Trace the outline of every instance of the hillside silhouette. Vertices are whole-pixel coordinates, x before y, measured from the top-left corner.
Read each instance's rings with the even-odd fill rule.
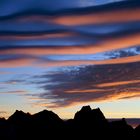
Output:
[[[14,114],[10,116],[7,120],[3,118],[0,118],[0,139],[4,140],[8,140],[10,139],[14,140],[27,139],[81,139],[96,139],[94,138],[102,139],[100,138],[109,139],[136,139],[140,138],[140,125],[138,125],[135,129],[131,126],[127,124],[126,120],[124,118],[121,120],[110,122],[106,119],[104,115],[99,108],[95,109],[91,109],[90,106],[83,106],[80,111],[76,112],[76,113],[73,119],[66,120],[62,120],[58,115],[51,111],[45,110],[44,110],[33,115],[29,113],[25,113],[21,111],[16,110]]]

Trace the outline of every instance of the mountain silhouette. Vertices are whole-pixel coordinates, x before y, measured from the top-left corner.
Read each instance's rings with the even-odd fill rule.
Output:
[[[83,106],[85,107],[81,107],[83,108],[75,114],[74,120],[80,123],[81,124],[85,123],[83,124],[90,126],[88,125],[93,125],[97,127],[101,127],[99,126],[104,127],[102,126],[107,125],[107,121],[105,117],[99,108],[95,109],[92,110],[90,107],[91,106]]]
[[[16,124],[21,123],[19,124],[23,123],[26,123],[30,121],[31,121],[31,115],[29,113],[25,113],[22,111],[20,111],[16,110],[15,113],[8,118],[8,121],[12,123],[18,123]]]
[[[138,125],[135,129],[131,127],[133,126],[128,125],[125,119],[109,122],[108,121],[105,117],[101,110],[99,108],[93,109],[90,108],[90,106],[83,106],[80,110],[76,112],[74,118],[72,119],[66,120],[62,120],[58,115],[51,111],[46,110],[36,113],[32,115],[29,113],[25,113],[21,111],[16,110],[14,114],[11,115],[7,120],[3,118],[0,118],[0,139],[4,140],[8,140],[10,139],[15,140],[24,139],[67,139],[65,138],[74,139],[115,139],[132,139],[132,140],[140,138],[140,125]]]
[[[114,121],[110,123],[110,131],[112,134],[113,135],[117,138],[120,139],[122,138],[127,139],[135,137],[134,136],[134,128],[133,130],[132,126],[128,125],[125,119],[123,117],[123,119],[118,121]]]
[[[33,115],[33,118],[37,121],[45,123],[50,123],[53,122],[51,123],[58,122],[62,121],[59,117],[58,115],[51,111],[45,110],[42,111]]]
[[[135,137],[138,139],[140,139],[140,125],[138,125],[135,129]]]

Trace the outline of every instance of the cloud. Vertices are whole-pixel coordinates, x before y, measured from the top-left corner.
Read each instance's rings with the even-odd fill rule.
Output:
[[[140,81],[139,76],[140,78],[140,51],[139,47],[140,43],[140,4],[137,0],[129,1],[121,1],[117,2],[110,0],[102,2],[89,0],[91,3],[87,0],[83,7],[83,3],[79,4],[80,0],[75,0],[67,1],[63,0],[55,1],[56,0],[47,1],[41,0],[38,4],[38,0],[25,0],[21,2],[17,0],[9,1],[2,0],[0,3],[1,14],[0,12],[0,68],[20,68],[39,67],[44,70],[47,67],[53,67],[51,72],[40,76],[37,81],[32,82],[32,84],[36,84],[44,92],[36,94],[30,94],[31,99],[40,99],[39,103],[43,106],[56,107],[70,106],[78,103],[94,101],[100,101],[126,99],[139,97],[140,89],[139,90]],[[20,90],[11,90],[13,91],[0,92],[6,94],[26,94],[28,91]],[[23,81],[13,80],[9,80],[6,84],[15,84]],[[60,70],[56,68],[61,66]],[[85,55],[84,58],[80,56]]]
[[[0,67],[3,68],[11,68],[20,67],[24,67],[31,66],[34,61],[34,59],[29,59],[27,58],[23,59],[25,58],[21,59],[17,59],[13,60],[1,61],[0,63]]]
[[[44,68],[42,67],[62,67],[71,66],[90,65],[99,65],[118,64],[122,64],[126,63],[139,62],[140,60],[140,56],[139,47],[131,47],[126,49],[121,49],[114,51],[100,53],[94,54],[80,55],[82,54],[70,55],[42,55],[37,52],[38,54],[31,52],[33,54],[25,54],[27,55],[19,54],[19,52],[17,56],[17,54],[4,54],[0,56],[0,68],[5,68],[24,67],[28,67],[28,66]],[[29,51],[28,49],[28,53],[30,53]]]
[[[81,3],[81,0],[71,0],[71,2],[66,2],[65,0],[55,1],[57,0],[47,1],[40,0],[39,4],[37,0],[32,1],[34,0],[27,1],[29,0],[25,0],[21,2],[14,0],[11,2],[10,0],[4,1],[2,0],[0,4],[1,11],[2,11],[0,15],[2,19],[8,18],[12,17],[11,18],[19,16],[30,15],[38,14],[39,15],[60,15],[73,13],[73,14],[77,13],[82,14],[80,13],[91,12],[110,11],[110,10],[115,9],[120,9],[124,8],[125,9],[130,8],[134,8],[139,7],[140,3],[136,0],[130,1],[126,1],[116,0],[119,2],[113,1],[115,0],[100,1],[100,2],[93,0],[88,1],[90,0],[82,1]],[[83,7],[83,3],[84,1],[84,5]],[[7,9],[9,10],[4,10]]]
[[[109,58],[111,56],[108,56],[108,59],[103,59],[102,57],[102,60],[96,60],[96,57],[91,60],[55,60],[47,58],[46,59],[42,57],[38,58],[39,57],[33,58],[26,58],[16,59],[16,58],[12,60],[13,59],[9,59],[0,61],[0,68],[4,68],[25,67],[29,66],[36,67],[61,67],[72,66],[89,65],[101,65],[116,64],[120,64],[136,62],[140,62],[140,55],[136,55],[132,56],[128,56],[128,57],[123,56],[119,58],[120,57]]]
[[[20,3],[16,0],[12,1],[14,3],[1,2],[2,12],[0,16],[0,68],[7,68],[37,66],[49,66],[65,66],[88,65],[118,64],[123,63],[138,62],[140,57],[136,54],[130,57],[126,56],[123,58],[114,57],[114,59],[108,56],[108,60],[103,60],[99,61],[95,60],[80,59],[76,60],[67,59],[67,61],[61,60],[53,60],[49,59],[49,55],[78,55],[87,55],[91,54],[95,55],[98,53],[102,53],[102,56],[105,57],[104,53],[121,49],[139,46],[140,42],[140,20],[138,15],[139,11],[140,3],[137,1],[125,1],[113,2],[115,1],[98,2],[92,1],[90,7],[79,6],[79,0],[74,1],[68,4],[62,0],[59,3],[58,8],[57,6],[53,8],[49,9],[53,3],[41,1],[39,5],[38,5],[36,0],[31,7],[29,6],[24,6],[28,3],[33,3],[33,1],[25,1]],[[8,10],[9,12],[4,10],[8,8],[2,8],[5,7],[14,7]],[[46,11],[46,6],[48,8]],[[69,7],[68,5],[72,5]]]
[[[140,81],[138,80],[133,80],[131,81],[124,81],[114,82],[108,83],[110,82],[106,83],[105,83],[97,85],[96,86],[101,88],[102,86],[102,88],[105,87],[112,87],[110,86],[114,87],[112,86],[117,86],[129,84],[134,83],[139,83]]]
[[[21,76],[20,75],[20,79],[16,79],[8,80],[2,83],[3,84],[7,84],[11,85],[22,84],[20,83],[24,84],[26,80],[24,78],[23,80]]]
[[[100,101],[118,100],[122,99],[135,98],[140,97],[140,90],[139,67],[140,67],[139,62],[136,63],[121,64],[111,65],[101,65],[89,66],[78,68],[74,70],[59,71],[54,73],[43,75],[40,78],[41,83],[36,83],[40,88],[44,90],[44,92],[37,95],[35,95],[39,97],[46,100],[46,105],[44,100],[40,104],[49,107],[59,107],[68,106],[76,104],[85,102]],[[46,80],[42,80],[45,78],[46,76]]]
[[[65,25],[78,25],[93,24],[110,23],[124,22],[129,21],[138,21],[140,20],[139,13],[138,15],[139,11],[140,13],[139,8],[135,9],[119,10],[117,10],[119,11],[115,10],[111,12],[110,11],[98,13],[91,13],[84,15],[76,15],[64,16],[56,18],[53,19],[53,22],[58,24]],[[129,15],[129,16],[126,15],[130,14]]]
[[[29,92],[25,90],[16,90],[14,91],[4,91],[2,92],[1,90],[0,94],[19,94],[17,95],[27,94]]]
[[[6,53],[17,54],[40,54],[38,55],[43,54],[49,55],[52,54],[93,54],[101,52],[110,51],[118,49],[127,48],[132,46],[136,46],[140,44],[139,38],[140,36],[140,34],[136,34],[132,35],[129,35],[124,37],[120,37],[112,39],[112,38],[101,40],[103,41],[92,44],[88,44],[88,41],[86,46],[86,42],[83,42],[83,45],[75,45],[75,42],[73,45],[69,42],[71,44],[65,45],[64,46],[65,42],[63,45],[56,45],[56,48],[54,44],[54,46],[37,45],[33,46],[28,44],[28,42],[27,41],[27,45],[25,41],[25,45],[21,45],[21,44],[17,42],[17,44],[13,44],[13,46],[6,47],[0,47],[0,53],[2,54]],[[34,53],[31,53],[32,52]]]
[[[84,60],[86,61],[79,60],[75,60],[69,61],[71,60],[59,61],[51,61],[46,64],[44,63],[38,64],[43,67],[43,66],[48,67],[59,67],[70,66],[85,65],[101,65],[116,64],[120,64],[129,63],[136,62],[140,62],[140,55],[136,55],[136,56],[125,57],[112,59],[102,60]]]

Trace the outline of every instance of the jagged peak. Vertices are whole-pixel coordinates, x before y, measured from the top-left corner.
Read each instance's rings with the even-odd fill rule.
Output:
[[[88,123],[86,124],[92,123],[90,124],[94,123],[95,126],[95,124],[100,125],[106,125],[107,123],[107,121],[104,115],[100,109],[100,108],[91,109],[91,107],[89,106],[83,106],[80,111],[79,111],[75,114],[74,119],[75,121],[83,123]]]
[[[20,121],[24,121],[29,120],[31,116],[30,113],[26,113],[21,110],[17,110],[7,119],[10,121],[17,121],[15,122]]]
[[[103,114],[100,108],[96,108],[91,110],[93,111],[91,112],[95,112],[98,113]]]
[[[21,110],[16,110],[15,113],[25,113]]]
[[[92,110],[90,106],[89,105],[87,106],[83,106],[80,111],[85,111],[83,112],[87,111],[91,111]]]

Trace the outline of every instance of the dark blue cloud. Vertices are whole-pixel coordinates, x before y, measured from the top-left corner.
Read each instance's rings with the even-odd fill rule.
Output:
[[[94,36],[97,37],[101,37],[99,38],[104,37],[102,38],[109,37],[113,37],[111,38],[115,37],[120,36],[118,37],[123,36],[129,34],[131,34],[140,32],[140,21],[136,21],[132,22],[122,22],[114,23],[98,24],[84,25],[80,25],[72,28],[76,29],[74,30],[80,32],[82,35],[82,33],[88,35]]]
[[[140,21],[114,23],[98,24],[83,25],[73,26],[67,26],[51,23],[49,23],[49,19],[47,23],[45,20],[43,24],[43,22],[34,21],[34,22],[29,21],[25,22],[20,22],[16,21],[12,22],[7,21],[3,22],[0,23],[0,34],[3,35],[3,34],[8,35],[8,34],[15,35],[28,35],[41,34],[60,33],[75,32],[76,34],[87,35],[91,35],[95,37],[99,37],[114,36],[116,35],[117,36],[126,34],[131,33],[136,33],[140,31]]]
[[[22,35],[26,34],[24,35],[29,34],[33,34],[38,33],[38,34],[42,33],[42,34],[44,33],[59,32],[61,31],[62,33],[64,29],[64,31],[66,30],[64,26],[58,25],[51,23],[43,22],[45,23],[37,22],[38,21],[34,22],[30,21],[26,22],[10,21],[3,21],[5,22],[1,22],[0,25],[0,32],[1,36],[3,34],[9,35],[7,34],[14,34],[12,35],[21,34],[21,35],[24,34]]]
[[[122,37],[130,35],[139,33],[140,31],[140,22],[129,22],[121,23],[97,24],[80,26],[74,26],[68,27],[59,25],[42,23],[17,23],[19,22],[15,23],[3,22],[5,23],[0,23],[1,24],[0,29],[1,38],[0,39],[0,49],[4,49],[18,48],[28,48],[41,46],[40,47],[61,46],[79,46],[83,47],[83,45],[87,45],[99,43],[103,42],[104,40],[108,38],[113,39],[118,37]],[[42,37],[38,36],[38,39],[35,35],[46,35],[46,37]],[[56,36],[55,38],[55,34],[60,34],[60,36]],[[11,39],[10,36],[6,38],[6,36],[7,35],[11,35]],[[19,35],[23,38],[18,38],[18,34]],[[30,37],[31,36],[33,38],[27,38],[28,36]],[[24,38],[25,36],[26,38],[25,40]],[[2,38],[4,37],[5,37],[5,39]],[[62,33],[63,36],[61,36]]]
[[[98,41],[89,38],[89,39],[87,38],[74,36],[72,37],[68,37],[58,38],[48,39],[44,39],[36,40],[38,39],[32,40],[10,40],[0,41],[0,48],[5,48],[5,46],[10,46],[11,49],[13,45],[13,48],[18,48],[16,47],[17,45],[19,49],[20,45],[21,47],[24,46],[28,46],[30,49],[30,45],[31,47],[40,46],[46,46],[47,49],[47,46],[62,46],[60,47],[65,46],[70,46],[77,45],[75,46],[84,45],[94,44]]]
[[[99,2],[100,1],[90,0],[70,0],[72,1],[61,0],[57,1],[57,0],[46,1],[42,0],[38,1],[39,0],[26,0],[22,1],[14,0],[1,0],[0,5],[0,9],[1,11],[0,16],[3,17],[12,16],[21,15],[38,14],[49,14],[47,15],[63,13],[71,11],[86,11],[81,8],[85,7],[94,6],[96,11],[98,8],[99,7],[95,5],[100,5],[104,4],[113,3],[112,6],[105,6],[105,9],[108,9],[108,7],[112,7],[114,4],[114,0],[109,0],[105,1],[103,0]],[[131,3],[131,6],[138,6],[139,3],[134,1],[132,5],[131,2],[126,3],[124,2],[121,3],[125,6],[127,5],[129,7]],[[119,6],[121,2],[120,3],[118,2],[119,3],[117,7],[121,7]],[[115,5],[113,8],[116,7]],[[117,0],[120,1],[122,0]],[[103,9],[104,5],[102,8]],[[77,9],[78,8],[80,9]],[[67,10],[68,9],[70,10]],[[86,10],[87,12],[87,9]]]
[[[50,59],[50,60],[59,61],[74,60],[102,60],[113,59],[127,57],[138,55],[140,54],[140,47],[138,46],[134,47],[132,47],[125,49],[121,49],[114,51],[106,52],[102,53],[92,54],[84,55],[86,54],[80,55],[50,55],[46,57]]]
[[[139,76],[140,74],[139,70],[140,64],[138,63],[130,63],[128,64],[109,65],[93,66],[79,67],[79,68],[71,70],[59,71],[52,73],[43,74],[42,76],[38,77],[42,82],[36,83],[41,89],[45,89],[43,93],[36,94],[35,96],[39,96],[40,98],[50,100],[50,103],[54,105],[50,107],[57,107],[68,106],[74,103],[81,102],[96,101],[101,100],[118,99],[130,98],[134,97],[139,96],[138,90],[139,91],[140,90],[139,85],[140,87],[140,80]],[[49,107],[48,103],[46,107]],[[102,85],[100,86],[97,85]]]
[[[0,57],[0,61],[2,61],[17,60],[22,59],[36,59],[36,61],[45,62],[45,61],[48,62],[54,61],[55,62],[65,61],[74,60],[72,61],[79,60],[102,60],[113,59],[127,57],[133,56],[140,55],[140,47],[138,46],[134,46],[136,47],[132,47],[125,49],[121,49],[113,51],[106,52],[102,53],[93,54],[73,55],[68,55],[70,54],[64,55],[35,55],[19,54],[1,54]]]

